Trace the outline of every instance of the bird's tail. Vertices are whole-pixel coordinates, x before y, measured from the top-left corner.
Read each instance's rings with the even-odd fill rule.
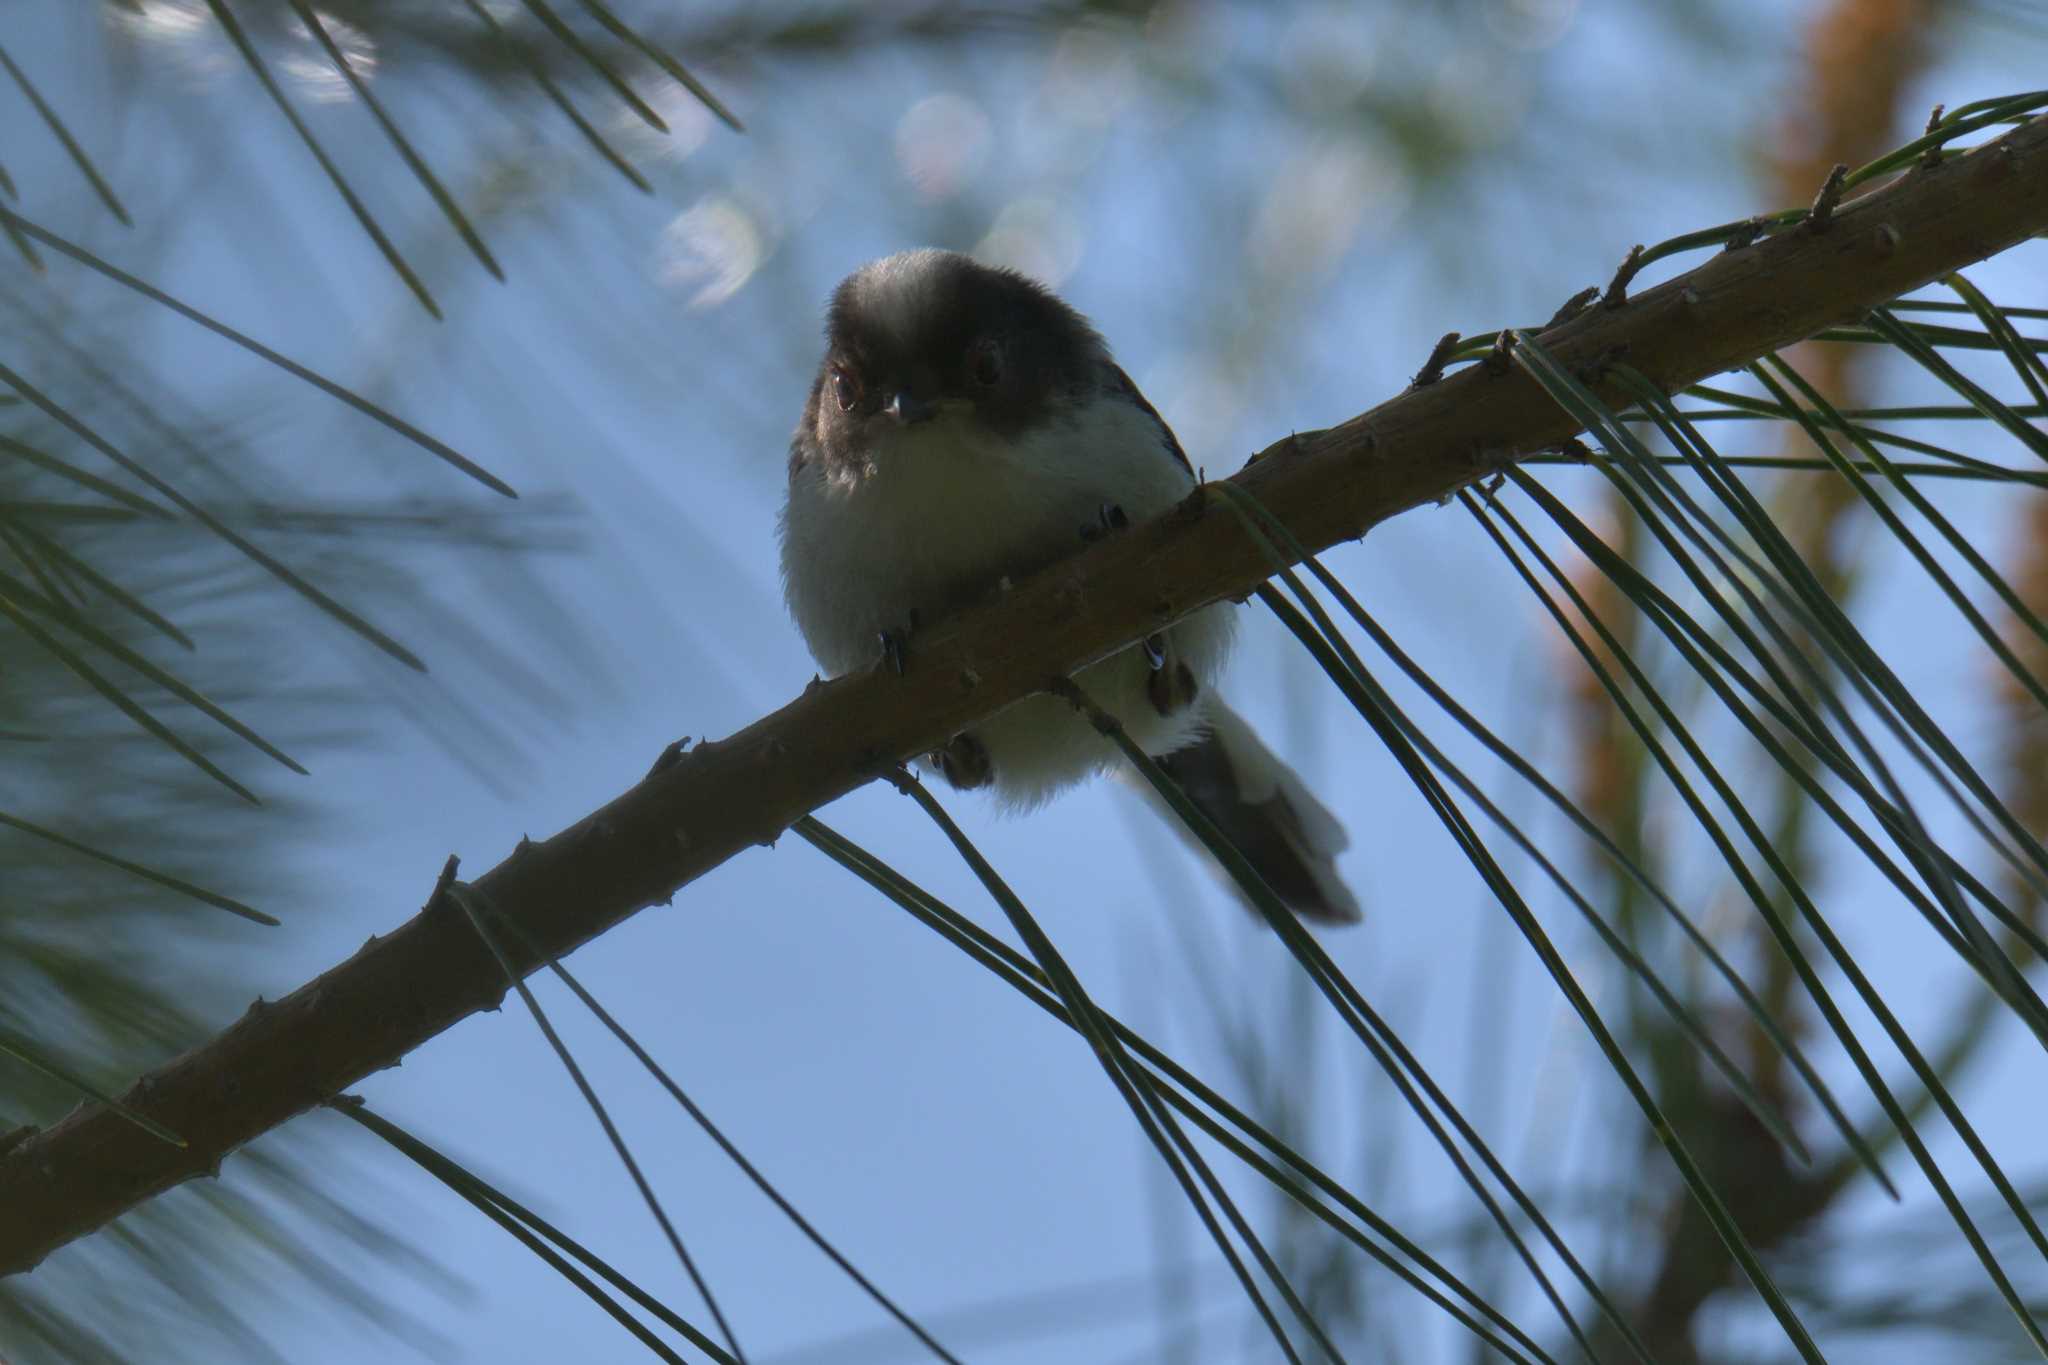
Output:
[[[1334,816],[1309,792],[1297,776],[1265,746],[1250,726],[1212,694],[1207,705],[1209,728],[1196,742],[1156,760],[1249,862],[1288,908],[1304,919],[1331,925],[1356,924],[1363,916],[1355,896],[1336,874],[1335,857],[1349,846],[1348,836]],[[1168,814],[1175,827],[1186,835],[1180,821]],[[1140,780],[1137,785],[1150,797],[1150,788]]]

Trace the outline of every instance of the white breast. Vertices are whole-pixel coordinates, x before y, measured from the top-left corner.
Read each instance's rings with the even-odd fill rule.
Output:
[[[983,436],[967,414],[950,413],[901,431],[862,468],[827,470],[816,459],[794,470],[781,528],[785,593],[794,618],[821,667],[833,676],[873,665],[879,657],[879,634],[908,628],[913,611],[927,618],[994,589],[999,578],[1027,573],[1081,548],[1083,527],[1095,525],[1102,506],[1117,505],[1134,521],[1162,513],[1191,490],[1194,478],[1166,448],[1157,421],[1133,404],[1105,397],[1081,407],[1073,421],[1048,423],[1016,441]],[[1106,765],[1114,752],[1062,703],[1038,697],[1019,704],[973,730],[989,749],[999,792],[1014,803],[1030,804]],[[1188,743],[1201,729],[1200,707],[1173,718],[1158,718],[1146,697],[1147,664],[1139,651],[1130,651],[1085,670],[1078,680],[1153,753]],[[1227,650],[1231,609],[1208,608],[1174,627],[1173,646],[1207,690]]]
[[[962,595],[985,592],[1002,576],[1025,573],[1076,550],[1104,504],[1118,504],[1134,521],[1162,512],[1190,490],[1193,480],[1162,445],[1159,428],[1148,415],[1124,401],[1100,400],[1071,422],[1048,424],[1013,442],[987,437],[963,414],[948,413],[901,432],[862,469],[828,471],[816,460],[795,471],[781,528],[786,597],[798,625],[822,666],[835,675],[871,664],[877,656],[877,632],[905,629],[913,609],[931,615]]]

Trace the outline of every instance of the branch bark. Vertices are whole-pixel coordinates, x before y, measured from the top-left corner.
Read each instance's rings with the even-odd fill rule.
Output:
[[[474,884],[549,954],[560,956],[748,848],[773,843],[789,823],[1008,704],[1213,600],[1246,595],[1271,567],[1220,499],[1200,491],[1174,512],[1102,542],[992,601],[918,634],[904,676],[878,671],[824,682],[728,739],[704,744],[552,839],[522,845]],[[473,1012],[496,1006],[507,990],[501,970],[454,905],[434,904],[279,1002],[259,1001],[220,1035],[136,1082],[122,1101],[179,1132],[190,1146],[174,1149],[97,1105],[83,1106],[49,1130],[0,1142],[0,1273],[16,1273],[177,1182],[214,1173],[234,1149],[377,1071]],[[1824,232],[1796,229],[1726,253],[1615,308],[1597,307],[1543,333],[1544,344],[1574,367],[1616,355],[1673,389],[1803,338],[2048,229],[2048,117],[2037,117],[1976,151],[1912,173],[1839,209]],[[1518,369],[1474,365],[1329,429],[1279,440],[1235,476],[1314,550],[1361,536],[1372,526],[1574,434],[1574,424]]]

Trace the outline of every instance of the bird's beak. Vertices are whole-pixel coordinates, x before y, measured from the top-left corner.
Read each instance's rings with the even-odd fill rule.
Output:
[[[917,396],[908,390],[900,390],[891,396],[883,409],[900,424],[906,426],[915,425],[930,419],[937,414],[938,408],[936,404]]]

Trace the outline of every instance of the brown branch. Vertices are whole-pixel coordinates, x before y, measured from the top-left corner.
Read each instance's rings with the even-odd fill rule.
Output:
[[[1602,306],[1609,309],[1617,308],[1626,302],[1628,286],[1642,267],[1642,260],[1645,250],[1644,244],[1636,244],[1628,252],[1618,267],[1601,297]]]
[[[546,953],[567,952],[755,844],[772,844],[790,822],[1009,703],[1210,601],[1247,594],[1272,567],[1221,500],[1199,492],[1176,511],[1101,542],[989,603],[919,633],[903,676],[881,670],[822,683],[730,738],[701,745],[561,834],[519,848],[475,884]],[[94,1105],[0,1154],[0,1272],[17,1272],[169,1186],[216,1170],[225,1154],[356,1082],[505,994],[503,974],[456,907],[432,905],[283,1000],[258,1003],[219,1036],[137,1082],[122,1099],[186,1137],[189,1148],[174,1149]],[[1998,139],[2003,151],[1955,157],[1841,208],[1828,234],[1784,233],[1743,252],[1727,253],[1612,310],[1594,310],[1544,335],[1566,365],[1581,365],[1625,347],[1631,364],[1670,388],[1692,382],[1809,335],[2048,228],[2048,119],[2035,119]],[[1311,548],[1327,547],[1576,432],[1573,424],[1525,374],[1473,365],[1329,430],[1284,439],[1236,476]]]

